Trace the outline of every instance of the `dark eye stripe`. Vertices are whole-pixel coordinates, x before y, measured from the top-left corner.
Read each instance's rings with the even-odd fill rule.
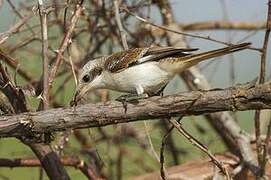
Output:
[[[93,72],[93,77],[99,76],[102,72],[102,68],[97,67],[93,69],[92,74]]]

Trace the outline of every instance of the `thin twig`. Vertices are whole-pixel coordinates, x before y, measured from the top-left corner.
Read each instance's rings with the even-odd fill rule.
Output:
[[[23,70],[19,67],[18,68],[19,64],[16,62],[18,61],[9,55],[5,53],[0,49],[0,56],[1,60],[5,61],[6,63],[14,69],[17,69],[17,73],[21,75],[19,76],[22,76],[25,80],[29,82],[33,82],[33,78],[31,76],[28,72]]]
[[[191,31],[216,30],[247,30],[245,31],[252,30],[264,30],[265,28],[266,23],[264,22],[236,22],[225,20],[220,21],[218,20],[219,21],[214,21],[198,22],[194,23],[182,24],[180,26],[183,30],[187,31]]]
[[[143,18],[134,13],[131,12],[128,8],[124,7],[122,7],[123,10],[129,14],[133,16],[137,19],[143,22],[151,25],[166,31],[187,36],[196,38],[210,41],[221,44],[229,46],[235,45],[231,43],[229,43],[212,38],[209,36],[201,36],[193,34],[183,32],[171,29],[165,26],[159,25],[158,25]],[[247,49],[249,49],[258,51],[262,51],[260,49],[252,47],[251,47]]]
[[[226,168],[224,166],[222,162],[219,162],[213,154],[209,151],[207,147],[202,144],[196,139],[185,130],[176,119],[172,118],[173,119],[170,119],[171,124],[188,140],[195,146],[208,155],[211,159],[214,164],[223,172],[227,179],[231,179]]]
[[[49,80],[49,87],[52,87],[52,84],[54,80],[60,65],[62,58],[64,52],[67,47],[71,41],[71,37],[74,30],[77,22],[83,9],[82,2],[83,4],[83,0],[81,0],[81,2],[76,5],[76,8],[74,13],[71,19],[71,22],[69,27],[63,39],[59,49],[58,50],[57,57],[56,55],[54,66],[53,64],[52,69],[50,73]]]
[[[144,126],[145,132],[147,136],[148,142],[150,146],[150,149],[151,151],[158,163],[160,163],[159,157],[157,153],[154,148],[153,144],[149,131],[148,125],[146,121],[144,121]]]
[[[163,180],[166,180],[166,174],[167,176],[166,170],[164,166],[164,151],[166,143],[167,140],[170,135],[170,134],[174,128],[174,127],[172,124],[171,126],[163,137],[160,149],[160,175]],[[181,116],[180,118],[179,116],[178,122],[180,122],[180,120],[181,120],[183,116]]]
[[[78,81],[76,75],[76,69],[75,71],[76,68],[73,62],[70,52],[69,47],[68,50],[68,61],[71,67],[73,77],[75,84],[76,88],[77,87]]]
[[[168,138],[168,137],[174,128],[174,127],[173,125],[163,137],[160,149],[160,175],[163,180],[166,180],[166,174],[167,176],[166,170],[164,165],[165,163],[164,153],[166,142]]]
[[[7,0],[8,3],[11,7],[15,13],[16,15],[17,13],[17,17],[18,15],[20,19],[23,20],[24,20],[24,18],[21,14],[16,8],[14,4],[13,4],[11,0]],[[32,34],[32,36],[35,36],[35,33],[30,25],[26,22],[26,24],[25,22],[26,26],[28,29]]]
[[[61,160],[60,161],[64,166],[68,166],[73,167],[80,170],[89,178],[94,180],[98,178],[93,171],[91,167],[84,162],[84,160],[82,160],[77,157],[63,157],[59,159]],[[16,159],[12,159],[0,158],[0,167],[8,167],[12,168],[21,167],[19,168],[26,167],[40,167],[41,165],[40,160],[35,158],[31,158],[19,159],[21,158]]]
[[[21,21],[17,23],[12,27],[8,30],[2,33],[0,33],[0,44],[4,43],[9,37],[9,36],[18,32],[23,25],[25,25],[26,22],[32,17],[33,17],[33,15],[29,15],[29,16],[24,17]]]

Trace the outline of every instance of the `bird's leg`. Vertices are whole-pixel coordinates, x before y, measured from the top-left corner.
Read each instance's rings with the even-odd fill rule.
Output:
[[[155,93],[154,92],[153,96],[161,96],[161,97],[165,94],[163,94],[165,87],[166,89],[167,84],[165,85],[161,88]]]
[[[121,102],[126,101],[128,102],[130,98],[138,96],[135,94],[125,94],[123,95],[122,95],[115,99],[116,100]]]
[[[144,93],[144,90],[142,86],[137,86],[136,89],[137,94],[126,94],[121,96],[116,99],[117,101],[124,102],[131,102],[136,101],[141,99],[145,99],[149,97],[147,93]]]
[[[123,101],[130,102],[137,100],[144,99],[148,98],[148,94],[144,94],[146,93],[138,95],[136,94],[128,94],[122,95],[115,99],[118,101],[123,102]]]
[[[137,95],[137,99],[134,100],[145,99],[149,97],[150,96],[146,93],[144,93],[144,89],[141,85],[137,85],[139,86],[136,86]]]

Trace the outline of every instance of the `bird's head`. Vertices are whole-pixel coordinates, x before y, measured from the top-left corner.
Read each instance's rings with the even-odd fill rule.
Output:
[[[85,95],[88,91],[96,89],[103,88],[103,80],[102,76],[103,70],[103,58],[98,58],[100,59],[95,59],[90,61],[84,65],[82,69],[79,71],[78,78],[78,82],[75,93],[74,98],[72,104],[77,104],[77,102],[83,97],[84,93]]]

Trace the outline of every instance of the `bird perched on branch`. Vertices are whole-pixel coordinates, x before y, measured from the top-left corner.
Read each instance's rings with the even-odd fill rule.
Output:
[[[74,103],[78,102],[86,92],[96,89],[107,89],[134,94],[140,97],[146,97],[156,95],[160,93],[174,76],[195,65],[202,61],[212,58],[224,55],[245,49],[249,47],[251,43],[241,43],[243,44],[233,45],[228,47],[210,51],[196,54],[191,54],[198,49],[189,49],[169,47],[160,47],[138,48],[131,49],[103,57],[91,60],[83,66],[83,67],[80,71],[78,78],[78,85],[75,92]]]

